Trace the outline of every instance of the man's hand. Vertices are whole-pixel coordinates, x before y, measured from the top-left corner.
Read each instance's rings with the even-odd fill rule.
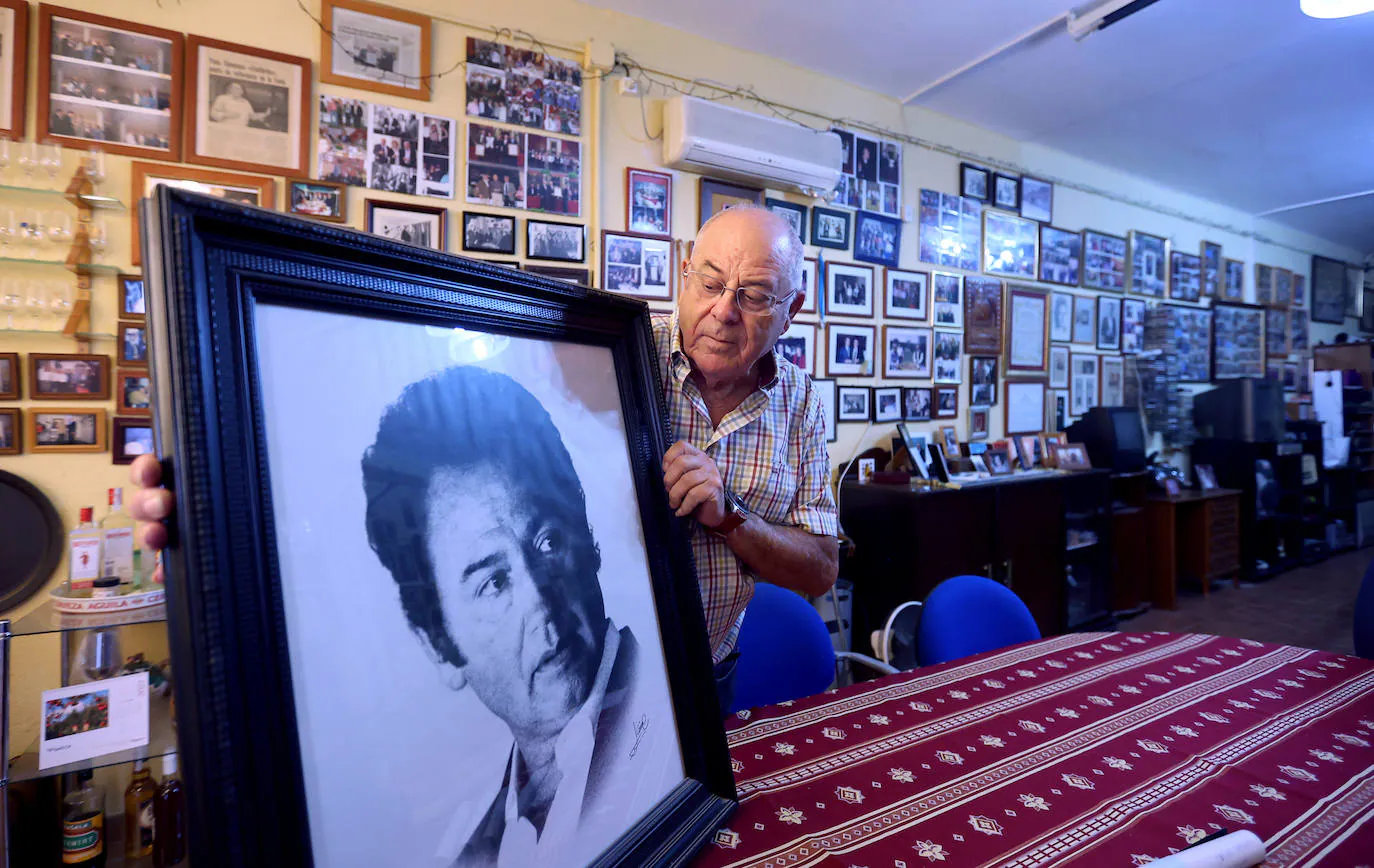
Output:
[[[704,526],[711,528],[721,524],[726,517],[724,487],[716,464],[709,456],[686,441],[680,440],[671,446],[664,457],[664,481],[671,506],[680,518],[691,514]]]
[[[129,501],[130,514],[137,520],[136,536],[140,545],[150,549],[163,549],[167,544],[168,536],[166,527],[161,522],[172,514],[175,505],[173,493],[159,487],[161,479],[161,465],[155,456],[147,454],[136,457],[130,469],[130,478],[135,489]]]

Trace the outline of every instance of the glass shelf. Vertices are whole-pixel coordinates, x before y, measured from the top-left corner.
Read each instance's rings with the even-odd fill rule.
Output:
[[[37,739],[19,756],[10,765],[8,779],[9,783],[56,776],[88,769],[93,769],[126,764],[142,759],[147,760],[166,756],[178,750],[175,729],[172,724],[169,699],[155,696],[150,698],[149,717],[149,741],[147,745],[115,752],[90,759],[76,761],[42,770],[38,768],[39,752]]]
[[[104,274],[119,274],[123,270],[118,266],[92,263],[70,266],[63,260],[5,257],[0,257],[0,263],[8,263],[25,265],[48,266],[55,266],[72,270],[78,273]]]
[[[26,615],[11,622],[10,629],[11,637],[72,632],[116,626],[163,622],[167,621],[165,604],[108,614],[77,614],[60,612],[54,609],[51,600],[45,600],[42,604]]]
[[[81,195],[76,197],[84,203],[89,208],[101,210],[126,210],[123,202],[113,197],[90,195]],[[56,189],[0,184],[0,191],[13,192],[41,195],[54,195],[67,198],[66,189]]]
[[[100,333],[78,332],[68,336],[61,330],[21,329],[14,329],[0,328],[0,335],[35,335],[65,337],[75,340],[115,340],[118,336],[108,333]]]

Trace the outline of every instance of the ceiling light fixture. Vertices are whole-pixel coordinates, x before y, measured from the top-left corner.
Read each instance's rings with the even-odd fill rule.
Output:
[[[1067,31],[1077,41],[1081,41],[1091,34],[1118,22],[1154,4],[1157,0],[1107,0],[1094,6],[1073,10],[1067,16]]]
[[[1374,12],[1374,0],[1300,0],[1300,7],[1302,12],[1310,17],[1321,19],[1336,19],[1348,17]]]

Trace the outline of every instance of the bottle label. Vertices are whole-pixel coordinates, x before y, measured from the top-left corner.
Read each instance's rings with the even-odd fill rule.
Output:
[[[83,864],[93,861],[104,852],[103,831],[103,814],[98,814],[82,819],[65,821],[63,826],[62,849],[62,864]]]
[[[70,548],[70,576],[72,588],[90,588],[99,574],[101,563],[101,539],[95,535],[88,537],[72,538]]]
[[[103,565],[102,576],[117,576],[122,583],[133,582],[133,528],[117,528],[104,531]]]
[[[141,855],[149,854],[154,846],[155,826],[154,801],[150,797],[148,800],[140,803],[138,809],[138,839]]]

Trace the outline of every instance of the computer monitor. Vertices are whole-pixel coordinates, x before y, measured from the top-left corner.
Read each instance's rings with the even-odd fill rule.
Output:
[[[1130,407],[1094,407],[1066,430],[1069,442],[1085,444],[1094,468],[1108,469],[1122,473],[1144,470],[1145,464],[1145,438],[1140,412]]]
[[[1194,422],[1200,437],[1251,442],[1278,442],[1285,438],[1285,417],[1282,384],[1275,380],[1248,378],[1224,380],[1215,388],[1194,396],[1193,409]]]

